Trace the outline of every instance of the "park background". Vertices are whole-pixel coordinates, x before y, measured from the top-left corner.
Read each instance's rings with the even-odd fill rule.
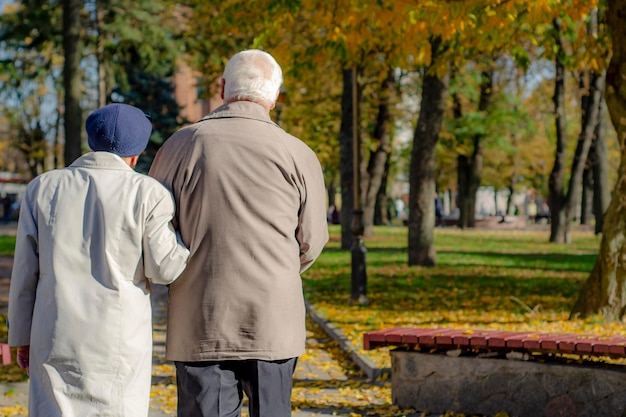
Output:
[[[197,120],[220,103],[214,96],[226,59],[243,48],[261,48],[273,54],[284,69],[285,82],[272,118],[315,150],[324,169],[329,204],[340,208],[339,224],[331,226],[333,238],[318,264],[305,275],[306,298],[327,318],[341,325],[356,343],[364,330],[394,325],[450,325],[474,327],[557,328],[618,335],[626,301],[622,260],[625,223],[623,127],[626,110],[622,79],[625,2],[568,0],[364,1],[267,0],[243,1],[96,0],[4,1],[0,21],[0,142],[0,170],[6,171],[0,192],[19,200],[19,185],[48,170],[63,167],[87,150],[83,125],[86,114],[110,102],[123,102],[140,107],[153,117],[154,133],[138,168],[145,173],[157,148],[179,127]],[[356,291],[351,285],[351,248],[364,255],[362,285]],[[489,216],[498,214],[498,222],[488,221],[494,231],[481,228]],[[442,201],[443,217],[438,221],[436,201]],[[398,198],[406,205],[404,214],[396,211]],[[548,224],[534,228],[535,217]]]

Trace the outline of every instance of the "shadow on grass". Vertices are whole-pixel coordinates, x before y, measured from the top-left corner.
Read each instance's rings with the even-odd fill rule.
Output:
[[[455,276],[435,274],[428,276],[405,275],[394,277],[376,275],[368,277],[367,288],[369,304],[365,309],[375,311],[439,311],[462,310],[493,311],[502,310],[522,312],[539,304],[542,308],[558,311],[569,311],[583,281],[569,277],[537,277],[501,276],[496,268],[494,276],[476,276],[457,273]],[[346,305],[350,290],[350,276],[339,278],[335,276],[327,279],[315,280],[314,285],[305,285],[306,298],[312,303],[324,302],[325,304]],[[361,307],[353,306],[357,312]],[[526,307],[513,299],[520,300]],[[355,317],[356,323],[361,319]]]
[[[598,254],[582,253],[569,254],[555,253],[551,254],[541,253],[519,253],[440,250],[436,252],[437,267],[453,266],[461,268],[465,267],[486,266],[496,268],[524,268],[540,270],[569,271],[587,272],[591,270]],[[367,266],[377,268],[392,265],[408,265],[408,254],[406,248],[373,248],[367,250],[366,259]],[[335,249],[329,249],[324,251],[335,255],[340,254],[346,257],[342,261],[335,259],[333,263],[350,263],[350,251]]]
[[[449,254],[455,257],[470,258],[480,260],[484,260],[484,262],[475,262],[467,264],[461,263],[448,263],[442,260],[441,265],[467,266],[481,264],[497,267],[514,268],[528,268],[544,270],[561,270],[587,272],[590,271],[597,257],[597,254],[570,254],[522,253],[479,252],[478,252],[439,251],[437,254],[444,258]]]
[[[498,252],[437,250],[436,255],[436,268],[443,268],[448,267],[461,268],[481,266],[492,268],[512,269],[517,268],[541,271],[559,271],[590,272],[598,255],[594,253],[544,253],[526,252],[522,253]],[[388,266],[413,268],[422,268],[418,266],[408,266],[408,253],[406,248],[373,248],[367,249],[366,258],[366,266],[375,269],[388,267]],[[324,250],[330,257],[325,261],[330,264],[350,266],[351,254],[349,250],[331,249]]]

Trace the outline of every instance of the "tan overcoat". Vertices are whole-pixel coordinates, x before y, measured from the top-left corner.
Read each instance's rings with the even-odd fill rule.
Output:
[[[320,164],[314,152],[302,141],[288,134],[272,121],[267,111],[258,104],[241,101],[222,106],[198,122],[177,132],[162,145],[149,172],[172,191],[176,200],[178,228],[191,251],[188,267],[179,280],[170,286],[167,343],[167,359],[178,361],[239,360],[244,359],[279,360],[302,355],[305,343],[305,311],[300,273],[310,266],[320,253],[328,239],[326,216],[326,193]]]

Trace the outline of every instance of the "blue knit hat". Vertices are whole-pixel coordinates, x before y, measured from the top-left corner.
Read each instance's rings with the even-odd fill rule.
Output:
[[[126,104],[114,103],[94,111],[87,119],[85,124],[88,137],[89,147],[94,151],[105,151],[124,157],[140,155],[146,147],[152,130],[152,124],[144,112],[137,108]]]

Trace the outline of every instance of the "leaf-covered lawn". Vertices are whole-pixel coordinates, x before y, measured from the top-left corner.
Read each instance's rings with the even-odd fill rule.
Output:
[[[599,238],[588,231],[576,231],[571,245],[548,243],[549,230],[532,230],[524,231],[444,228],[436,230],[437,267],[407,267],[407,229],[403,227],[377,227],[373,238],[365,238],[367,270],[367,306],[350,305],[351,253],[340,249],[339,226],[331,226],[331,240],[320,258],[305,275],[305,295],[318,313],[334,324],[357,346],[362,346],[362,335],[365,331],[398,326],[447,327],[466,329],[489,329],[527,331],[590,333],[605,335],[626,335],[621,323],[605,323],[598,317],[582,320],[569,321],[568,316],[580,288],[593,267],[599,246]],[[390,367],[390,359],[386,348],[372,351],[360,351],[380,367]]]

